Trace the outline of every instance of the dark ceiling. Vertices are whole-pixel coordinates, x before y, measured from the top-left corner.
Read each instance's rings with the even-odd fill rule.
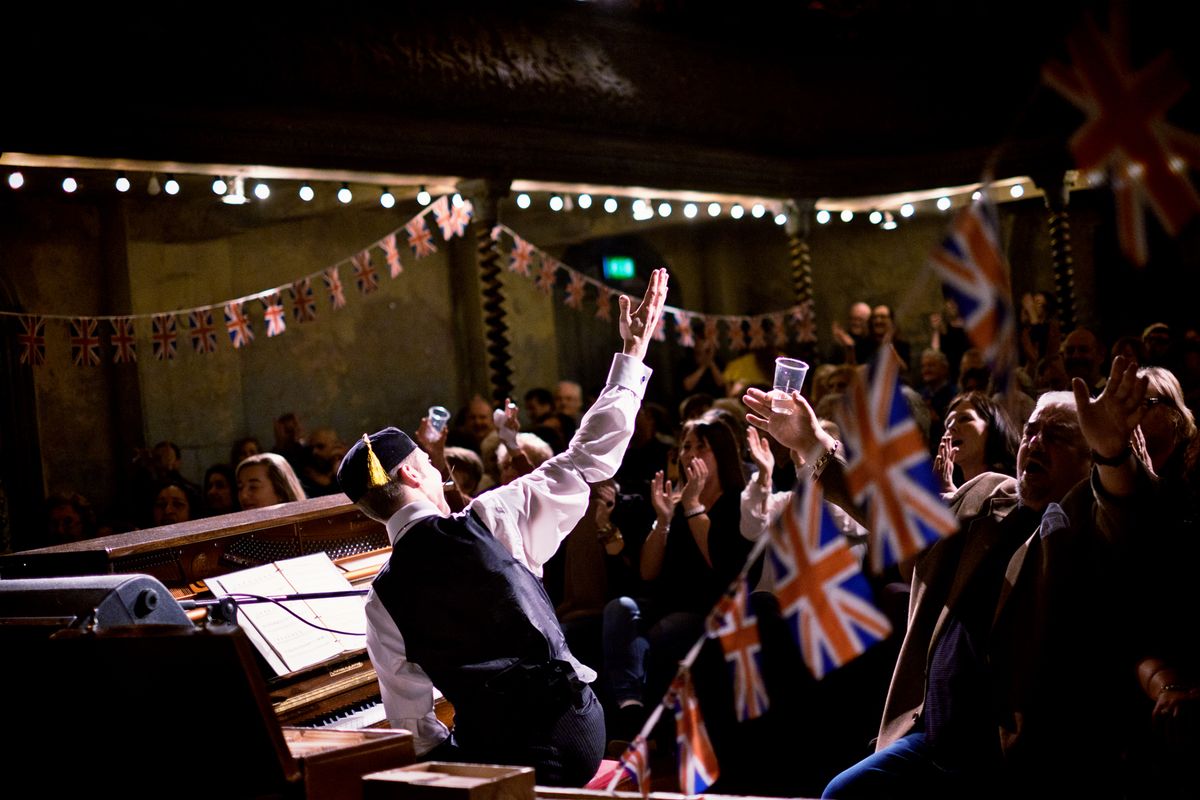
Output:
[[[1005,4],[974,2],[637,3],[560,1],[542,3],[399,5],[385,13],[321,16],[154,19],[101,17],[10,26],[1,55],[9,106],[0,130],[0,149],[13,152],[585,182],[748,193],[779,197],[855,196],[968,183],[977,180],[990,155],[998,154],[997,176],[1054,174],[1072,166],[1065,144],[1084,117],[1040,82],[1039,67],[1048,57],[1065,58],[1064,34],[1092,4],[1018,1]],[[1147,2],[1129,10],[1134,67],[1172,47],[1184,72],[1192,73],[1194,25],[1165,3]],[[1195,131],[1198,106],[1192,92],[1172,111],[1172,121]]]

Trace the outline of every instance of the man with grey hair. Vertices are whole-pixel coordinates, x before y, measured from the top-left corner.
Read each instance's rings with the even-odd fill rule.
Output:
[[[1143,413],[1146,382],[1123,357],[1116,358],[1105,390],[1093,400],[1084,381],[1076,377],[1071,391],[1043,394],[1025,427],[1017,458],[1017,479],[987,472],[961,486],[950,503],[962,525],[958,534],[937,541],[914,560],[908,625],[889,689],[875,754],[837,776],[826,789],[826,797],[1106,796],[1119,788],[1113,774],[1119,762],[1121,716],[1112,709],[1133,677],[1133,661],[1121,649],[1121,632],[1114,624],[1122,598],[1119,558],[1142,500],[1144,471],[1130,449],[1131,436]],[[745,398],[749,421],[784,443],[826,465],[819,476],[827,498],[862,518],[846,492],[838,443],[816,424],[816,417],[797,392],[795,414],[774,414],[765,394],[751,390]]]
[[[666,299],[667,271],[655,270],[641,305],[635,311],[631,298],[620,296],[620,331],[624,351],[615,356],[607,384],[565,452],[508,484],[475,497],[461,513],[450,515],[440,472],[406,434],[392,427],[365,436],[349,450],[337,473],[344,492],[368,515],[386,525],[393,554],[374,581],[367,603],[367,649],[378,676],[387,717],[393,726],[412,730],[418,757],[533,766],[539,784],[581,786],[595,774],[605,745],[604,715],[589,685],[597,675],[572,655],[540,578],[542,567],[587,510],[591,484],[612,477],[623,458],[650,371],[642,362]],[[433,713],[433,689],[435,685],[455,707],[454,730],[450,732]],[[512,426],[501,425],[501,436],[512,436]]]

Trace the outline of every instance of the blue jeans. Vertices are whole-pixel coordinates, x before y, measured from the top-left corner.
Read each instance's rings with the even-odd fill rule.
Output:
[[[875,753],[839,774],[826,787],[822,797],[840,800],[854,800],[858,798],[921,798],[927,800],[938,798],[990,796],[999,791],[999,787],[981,779],[981,775],[975,774],[969,775],[944,769],[935,762],[933,749],[922,732],[915,732],[902,738],[883,750]]]
[[[604,666],[617,704],[634,700],[642,702],[645,682],[645,659],[649,646],[647,639],[641,634],[641,610],[637,602],[629,597],[619,597],[606,604],[603,613],[602,643],[604,654]]]

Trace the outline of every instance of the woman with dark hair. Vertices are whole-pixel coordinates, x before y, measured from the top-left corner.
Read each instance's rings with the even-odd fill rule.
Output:
[[[661,470],[652,480],[651,499],[657,518],[641,549],[640,575],[649,592],[646,598],[617,597],[604,610],[604,640],[605,662],[618,708],[615,733],[617,739],[631,737],[644,719],[644,699],[659,697],[674,673],[674,667],[703,632],[706,616],[740,571],[753,544],[740,535],[740,495],[745,482],[737,439],[730,427],[717,416],[707,415],[684,424],[680,438],[679,463],[685,481],[677,492]]]
[[[237,483],[235,474],[232,468],[224,464],[217,464],[212,466],[206,471],[203,485],[205,510],[212,516],[227,514],[239,510],[239,506],[237,498]]]
[[[958,486],[985,472],[994,472],[1015,476],[1016,454],[1020,439],[1019,432],[1007,411],[983,392],[973,391],[955,397],[949,405],[943,433],[934,462],[934,469],[944,494],[954,493]]]
[[[150,512],[151,522],[154,527],[189,521],[200,516],[200,503],[191,484],[179,479],[171,478],[161,482],[155,491]]]
[[[261,453],[245,459],[238,466],[236,472],[238,492],[238,501],[243,509],[261,508],[281,503],[308,499],[292,467],[283,456],[273,453]]]

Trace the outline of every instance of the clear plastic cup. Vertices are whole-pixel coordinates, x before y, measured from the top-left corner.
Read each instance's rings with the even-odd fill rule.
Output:
[[[434,433],[439,434],[445,429],[449,421],[451,414],[449,410],[441,406],[436,405],[429,408],[427,414],[430,428]]]
[[[782,414],[792,414],[795,409],[795,404],[791,397],[791,392],[801,390],[809,367],[807,363],[796,359],[785,357],[777,357],[772,391],[769,393],[772,412]]]

